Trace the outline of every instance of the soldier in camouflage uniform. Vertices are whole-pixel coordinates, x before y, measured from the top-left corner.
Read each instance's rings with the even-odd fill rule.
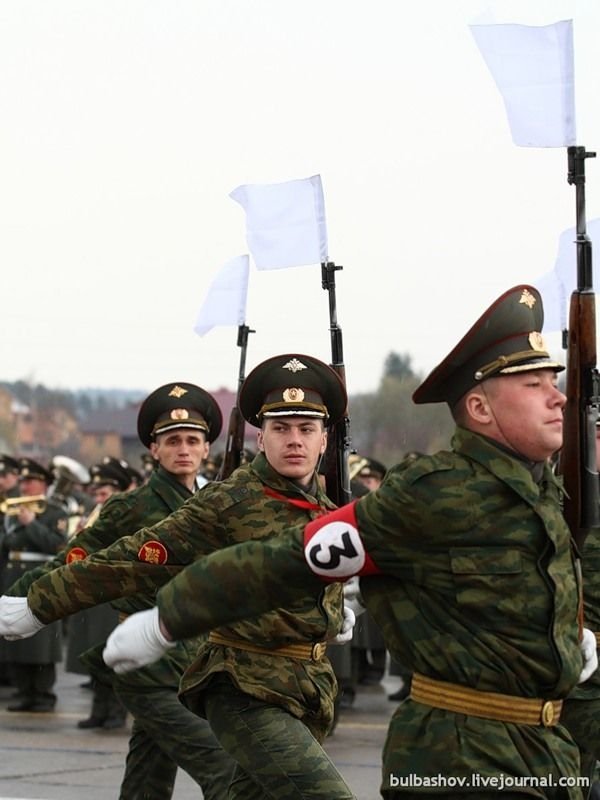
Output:
[[[134,717],[125,770],[119,796],[121,800],[167,800],[172,795],[178,765],[201,786],[205,800],[224,800],[234,764],[219,745],[206,722],[190,712],[179,701],[177,695],[181,676],[195,654],[199,642],[191,640],[180,644],[152,666],[117,677],[102,661],[103,641],[81,658],[89,668],[95,682],[112,687],[121,701]],[[123,535],[144,525],[156,523],[181,506],[194,492],[196,475],[208,453],[209,445],[219,434],[222,424],[221,412],[213,397],[198,386],[184,382],[159,387],[145,399],[138,414],[138,434],[142,443],[148,447],[157,464],[146,484],[130,492],[115,494],[106,501],[93,525],[83,529],[54,561],[11,587],[10,595],[23,595],[36,577],[50,572],[66,563],[73,563],[111,544]],[[149,590],[114,603],[123,616],[153,606],[155,589]]]
[[[257,539],[315,519],[333,507],[318,482],[316,469],[327,442],[326,424],[335,422],[344,414],[347,399],[344,387],[336,373],[324,363],[307,355],[287,354],[264,361],[247,376],[240,393],[240,410],[247,422],[259,428],[257,456],[222,482],[209,485],[165,521],[121,540],[107,550],[44,577],[30,589],[31,607],[43,622],[68,614],[81,604],[94,604],[111,592],[117,595],[153,588],[202,555],[247,539]],[[325,655],[326,643],[338,635],[343,623],[342,586],[336,582],[312,596],[300,593],[294,600],[265,615],[212,631],[181,683],[181,700],[196,713],[206,716],[219,741],[238,763],[229,792],[229,800],[300,800],[350,800],[354,796],[320,745],[333,721],[333,702],[337,688],[331,665]],[[37,607],[42,593],[45,597],[43,613]],[[73,579],[81,586],[75,592]]]
[[[382,794],[384,798],[493,798],[530,797],[580,800],[578,750],[560,719],[562,702],[579,681],[584,681],[597,666],[594,635],[584,628],[581,643],[577,623],[579,584],[576,557],[560,507],[561,483],[550,470],[549,457],[562,445],[562,410],[566,399],[556,386],[557,365],[546,352],[540,334],[543,318],[540,294],[531,286],[517,286],[501,296],[414,393],[415,402],[448,402],[457,424],[451,450],[393,466],[379,490],[295,530],[260,541],[250,541],[198,560],[158,592],[158,611],[133,616],[111,634],[103,657],[119,671],[156,658],[169,643],[265,610],[321,590],[322,583],[359,574],[365,604],[381,627],[389,649],[413,671],[412,696],[399,706],[390,723],[384,754]],[[49,619],[42,593],[34,591],[29,600],[41,619]]]

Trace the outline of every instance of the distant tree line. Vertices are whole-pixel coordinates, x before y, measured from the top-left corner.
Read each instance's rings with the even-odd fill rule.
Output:
[[[0,386],[11,393],[18,401],[27,406],[38,410],[63,408],[80,420],[84,419],[91,413],[97,411],[106,411],[122,408],[132,402],[142,400],[146,393],[142,390],[100,389],[64,390],[50,389],[42,384],[34,384],[21,379],[15,382],[0,381]]]
[[[389,468],[411,452],[430,453],[442,448],[448,448],[454,425],[446,404],[415,405],[412,401],[412,394],[423,378],[413,371],[411,355],[390,352],[384,362],[383,373],[378,390],[373,393],[354,395],[350,398],[351,433],[353,446],[359,454],[377,459]]]

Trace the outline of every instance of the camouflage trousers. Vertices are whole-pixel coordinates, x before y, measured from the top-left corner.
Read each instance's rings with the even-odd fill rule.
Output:
[[[564,702],[560,721],[568,730],[580,750],[581,764],[581,775],[590,779],[590,783],[597,779],[596,768],[596,763],[600,758],[600,699],[571,699],[567,698]]]
[[[175,689],[167,687],[144,688],[124,685],[116,679],[113,684],[117,695],[134,719],[124,775],[118,800],[169,800],[172,795],[178,766],[185,770],[201,788],[205,800],[225,800],[235,763],[221,748],[205,720],[199,718],[180,703]]]
[[[345,782],[330,759],[304,723],[279,706],[268,704],[238,690],[225,675],[213,679],[202,697],[206,716],[215,735],[223,747],[237,763],[227,800],[330,800],[355,800],[355,796]]]

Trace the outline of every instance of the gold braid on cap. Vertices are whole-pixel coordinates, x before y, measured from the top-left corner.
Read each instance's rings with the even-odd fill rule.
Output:
[[[533,358],[540,359],[549,358],[549,354],[545,351],[541,350],[528,350],[515,353],[505,356],[500,356],[496,359],[488,364],[481,367],[475,371],[474,375],[475,381],[481,381],[499,372],[503,369],[526,359],[530,360]]]

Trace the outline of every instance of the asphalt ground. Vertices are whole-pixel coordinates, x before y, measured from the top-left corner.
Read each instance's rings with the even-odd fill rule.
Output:
[[[91,693],[80,686],[85,676],[64,672],[60,666],[55,690],[59,698],[53,713],[7,712],[14,689],[0,686],[0,800],[107,800],[117,798],[128,744],[130,720],[122,730],[78,730],[76,721],[88,717],[91,703]],[[399,678],[386,678],[375,686],[360,687],[352,708],[343,711],[334,734],[326,741],[326,749],[359,800],[379,800],[381,754],[388,722],[396,706],[387,699],[387,694],[399,687]],[[197,800],[202,797],[201,789],[183,771],[179,769],[173,800]]]

